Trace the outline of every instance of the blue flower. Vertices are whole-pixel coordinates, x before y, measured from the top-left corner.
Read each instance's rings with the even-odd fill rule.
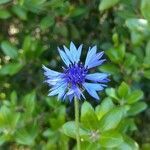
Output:
[[[102,73],[98,72],[89,74],[89,72],[91,68],[96,67],[102,64],[105,60],[106,59],[101,59],[104,53],[105,52],[98,52],[97,54],[97,48],[96,46],[92,47],[89,47],[89,48],[86,59],[84,65],[80,60],[80,58],[82,50],[82,45],[80,45],[77,49],[75,46],[72,41],[70,44],[70,49],[69,49],[65,46],[63,46],[63,50],[59,48],[58,49],[60,55],[66,66],[64,68],[63,66],[63,71],[62,73],[55,71],[52,70],[44,66],[43,65],[44,73],[44,74],[46,78],[45,82],[49,84],[50,88],[49,95],[50,96],[58,95],[58,99],[60,99],[64,100],[68,97],[70,101],[75,97],[79,98],[80,100],[82,96],[85,100],[85,96],[83,95],[83,91],[86,90],[93,98],[98,99],[99,99],[97,92],[102,91],[106,85],[105,83],[109,82],[108,76],[110,76],[106,73]]]

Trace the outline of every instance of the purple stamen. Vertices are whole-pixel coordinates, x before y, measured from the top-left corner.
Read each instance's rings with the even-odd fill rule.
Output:
[[[72,85],[78,85],[82,84],[85,80],[85,77],[88,71],[82,64],[83,63],[75,63],[71,65],[66,69],[64,69],[65,77],[66,78],[68,83]]]

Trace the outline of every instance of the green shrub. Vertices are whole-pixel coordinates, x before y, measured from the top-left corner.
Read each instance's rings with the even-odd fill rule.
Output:
[[[82,150],[87,150],[96,149],[104,149],[133,150],[140,149],[146,150],[150,149],[150,115],[149,111],[150,91],[150,12],[150,0],[103,0],[99,1],[95,0],[91,1],[44,0],[0,0],[0,149],[40,149],[45,150],[54,149],[75,149],[76,145],[74,140],[75,136],[75,129],[73,107],[73,103],[57,101],[55,97],[47,97],[48,88],[43,82],[42,63],[56,70],[61,70],[61,63],[56,46],[68,45],[72,40],[78,45],[84,43],[83,55],[86,56],[86,49],[91,45],[97,45],[100,50],[105,50],[105,56],[108,61],[103,66],[99,67],[99,71],[110,73],[110,77],[111,81],[105,91],[101,95],[101,101],[92,101],[90,97],[87,101],[81,101],[80,133]]]

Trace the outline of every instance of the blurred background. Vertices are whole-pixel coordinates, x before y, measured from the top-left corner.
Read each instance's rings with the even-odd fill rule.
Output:
[[[141,89],[145,95],[143,101],[148,105],[138,105],[137,112],[143,112],[134,117],[137,126],[128,133],[138,143],[143,150],[150,150],[150,110],[149,106],[150,102],[150,26],[150,1],[148,0],[60,0],[0,0],[0,150],[28,150],[32,149],[47,150],[59,150],[72,149],[70,145],[74,145],[74,141],[70,139],[59,131],[62,125],[68,120],[73,119],[73,104],[65,103],[57,101],[55,97],[47,97],[48,91],[48,86],[43,84],[44,76],[41,68],[43,64],[52,69],[61,71],[62,62],[58,54],[57,46],[69,45],[71,40],[78,46],[84,43],[82,59],[84,60],[88,46],[97,45],[98,49],[105,51],[105,57],[109,61],[98,70],[111,73],[111,81],[107,87],[117,88],[123,80],[129,85],[131,89]],[[102,99],[107,96],[111,96],[109,92],[101,94]],[[102,102],[95,102],[91,102],[95,107]],[[90,96],[88,101],[91,101]]]

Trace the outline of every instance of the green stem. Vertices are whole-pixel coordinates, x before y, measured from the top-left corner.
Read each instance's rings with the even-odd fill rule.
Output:
[[[76,130],[76,136],[77,146],[77,150],[80,150],[80,141],[79,128],[79,102],[77,98],[74,98],[74,102],[75,112],[75,116]]]

